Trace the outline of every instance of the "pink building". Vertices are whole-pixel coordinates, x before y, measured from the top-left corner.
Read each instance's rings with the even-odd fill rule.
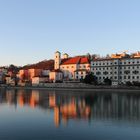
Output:
[[[40,69],[31,69],[25,70],[23,69],[19,71],[19,77],[21,81],[32,81],[33,76],[34,77],[41,76],[42,70]]]

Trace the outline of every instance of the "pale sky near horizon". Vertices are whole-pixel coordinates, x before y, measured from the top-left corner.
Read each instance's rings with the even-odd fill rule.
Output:
[[[127,50],[131,53],[132,52],[140,51],[140,0],[0,0],[0,65],[7,65],[11,64],[20,65],[35,63],[45,59],[49,59],[54,57],[54,52],[58,50],[63,53],[67,53],[71,56],[85,54],[89,53],[94,54],[99,54],[102,56],[113,53],[122,52]]]

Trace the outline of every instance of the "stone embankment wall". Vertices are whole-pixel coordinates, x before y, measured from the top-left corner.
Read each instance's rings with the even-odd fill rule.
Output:
[[[53,88],[86,88],[93,87],[93,85],[89,85],[81,83],[44,83],[46,84],[42,83],[41,85],[41,83],[37,85],[33,85],[33,87],[37,87],[36,86],[40,87]]]
[[[81,83],[44,83],[46,84],[43,83],[38,85],[33,85],[33,87],[37,87],[50,88],[61,88],[65,89],[63,88],[78,89],[140,89],[140,87],[136,87],[132,86],[134,87],[120,86],[97,86]]]

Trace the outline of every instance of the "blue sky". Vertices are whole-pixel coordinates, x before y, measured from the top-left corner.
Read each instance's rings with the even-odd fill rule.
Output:
[[[55,50],[59,50],[63,53],[66,52],[72,56],[79,54],[87,54],[88,52],[92,54],[99,54],[102,56],[113,53],[120,52],[127,50],[130,52],[140,51],[140,0],[0,0],[0,65],[6,65],[11,64],[21,65],[33,63],[46,59],[53,58]]]

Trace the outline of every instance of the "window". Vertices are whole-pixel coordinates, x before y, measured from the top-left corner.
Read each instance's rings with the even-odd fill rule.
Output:
[[[102,73],[105,75],[107,75],[109,73],[106,71]]]
[[[98,71],[97,73],[96,71],[96,75],[100,75],[102,73]]]
[[[135,71],[137,70],[133,71],[133,74],[138,74],[139,72],[140,71]]]
[[[130,74],[130,72],[131,71],[128,70],[124,71],[124,74]]]
[[[135,79],[134,75],[133,77],[132,75],[132,79]]]

